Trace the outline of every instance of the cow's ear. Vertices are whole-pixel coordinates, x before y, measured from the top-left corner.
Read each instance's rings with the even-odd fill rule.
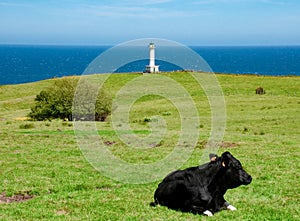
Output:
[[[210,161],[213,162],[217,161],[218,157],[216,154],[209,154]]]
[[[230,152],[225,152],[223,153],[221,159],[222,157],[222,165],[223,167],[227,167],[232,156]]]

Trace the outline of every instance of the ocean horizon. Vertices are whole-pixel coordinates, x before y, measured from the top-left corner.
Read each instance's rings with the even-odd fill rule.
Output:
[[[77,75],[81,75],[90,63],[99,55],[112,46],[74,46],[52,45],[0,45],[0,85],[27,83],[58,77]],[[204,59],[215,73],[236,74],[249,74],[273,76],[300,76],[300,46],[188,46]],[[144,72],[145,66],[149,63],[148,59],[143,59],[123,66],[116,70],[115,73],[140,72]],[[155,62],[160,66],[160,71],[169,71],[182,70],[177,65],[159,60]]]

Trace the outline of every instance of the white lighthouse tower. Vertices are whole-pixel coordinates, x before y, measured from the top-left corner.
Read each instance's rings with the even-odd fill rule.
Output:
[[[149,61],[149,65],[146,66],[146,72],[148,73],[152,73],[159,72],[159,66],[157,65],[155,65],[155,47],[154,43],[150,43],[149,46],[149,55],[150,59]]]

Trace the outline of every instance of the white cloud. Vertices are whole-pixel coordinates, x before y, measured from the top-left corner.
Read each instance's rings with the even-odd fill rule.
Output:
[[[0,2],[0,6],[9,7],[21,7],[30,6],[27,4],[16,3],[8,2]]]
[[[230,4],[237,3],[258,3],[273,4],[282,5],[289,4],[291,3],[281,0],[197,0],[192,3],[194,4],[208,4],[225,3],[232,3]]]
[[[143,1],[138,1],[141,2],[143,4],[159,4],[171,2],[174,0],[145,0]]]
[[[207,4],[222,3],[235,3],[240,2],[238,3],[250,1],[248,0],[198,0],[193,2],[195,4]]]
[[[168,18],[182,16],[180,17],[194,16],[195,14],[188,12],[176,10],[170,10],[166,8],[156,7],[149,7],[140,5],[138,6],[116,6],[108,5],[104,6],[94,5],[81,5],[77,7],[76,12],[78,13],[87,14],[99,17],[120,18],[129,18],[133,17],[140,18],[151,18],[155,19],[160,18]],[[159,0],[154,0],[157,1]]]
[[[269,4],[281,5],[285,5],[290,4],[289,2],[278,0],[261,0],[261,2]]]
[[[252,2],[260,3],[273,4],[280,5],[291,4],[290,2],[283,0],[196,0],[192,3],[195,4],[207,4],[224,3],[240,3],[247,2],[254,3]]]
[[[153,5],[157,4],[168,3],[173,1],[175,0],[123,0],[123,3],[134,5]]]

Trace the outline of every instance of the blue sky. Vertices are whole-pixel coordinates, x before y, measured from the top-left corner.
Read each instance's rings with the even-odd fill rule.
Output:
[[[139,38],[162,38],[175,41],[189,45],[300,45],[300,0],[294,0],[97,0],[51,0],[47,1],[31,0],[0,0],[0,43],[5,44],[54,44],[85,45],[112,45]]]

